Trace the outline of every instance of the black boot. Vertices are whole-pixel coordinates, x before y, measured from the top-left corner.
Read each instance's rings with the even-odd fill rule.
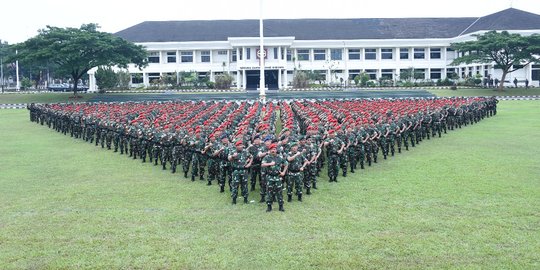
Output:
[[[261,195],[261,198],[259,202],[261,202],[259,203],[265,202],[265,196],[263,195]]]
[[[200,178],[201,181],[204,181],[205,179],[203,175],[201,175]]]
[[[244,197],[244,203],[247,204],[248,202],[248,198],[246,197],[248,196]]]
[[[236,204],[236,199],[238,198],[234,197],[232,200],[232,204]]]
[[[269,204],[268,203],[266,212],[271,212],[272,210],[272,206],[273,205]]]
[[[312,195],[311,194],[310,188],[307,188],[306,194],[308,195]]]
[[[208,181],[207,186],[208,186],[212,185],[211,181]]]
[[[195,175],[192,175],[191,177],[191,181],[195,181]]]
[[[188,172],[184,172],[184,178],[188,178]]]
[[[290,202],[292,201],[292,195],[287,194],[289,195],[287,195],[288,197],[287,201]]]
[[[347,173],[346,169],[344,172],[343,170],[343,177],[346,177]]]
[[[302,194],[298,194],[298,201],[302,201]]]
[[[280,204],[279,207],[279,211],[285,212],[283,211],[285,211],[283,207],[283,204]]]
[[[220,186],[220,193],[223,193],[224,191],[224,186]]]
[[[315,181],[313,184],[313,189],[317,189],[317,186]]]

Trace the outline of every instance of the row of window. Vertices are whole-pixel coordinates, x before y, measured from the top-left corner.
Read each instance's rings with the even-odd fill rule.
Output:
[[[412,51],[408,48],[399,48],[399,60],[418,59],[426,59],[426,48],[413,48]],[[323,61],[327,60],[327,49],[313,49],[313,61]],[[390,60],[394,59],[394,49],[390,48],[380,48],[380,58],[384,60]],[[194,59],[193,51],[182,51],[180,54],[180,63],[192,63]],[[373,48],[366,48],[364,51],[364,60],[378,60],[377,49]],[[310,49],[297,49],[297,61],[310,61]],[[343,60],[343,49],[331,49],[329,60]],[[361,60],[361,49],[348,49],[348,60]],[[441,48],[429,48],[429,59],[442,59]],[[160,57],[159,52],[150,52],[148,59],[149,63],[160,63]],[[200,58],[200,62],[205,63],[210,62],[210,57],[211,53],[209,50],[201,51]],[[239,50],[239,56],[236,50],[232,50],[231,55],[231,61],[235,62],[243,59],[243,50]],[[280,55],[278,48],[274,46],[273,51],[273,59],[285,59],[285,50],[282,50]],[[177,63],[177,56],[176,52],[167,52],[167,63]],[[292,61],[292,50],[286,49],[286,57],[287,61]],[[251,59],[251,48],[245,48],[246,56],[247,60]],[[227,50],[219,50],[217,55],[227,55]],[[452,48],[447,48],[447,52],[453,52]]]

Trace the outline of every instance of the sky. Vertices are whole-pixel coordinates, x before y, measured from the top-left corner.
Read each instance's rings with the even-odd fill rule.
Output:
[[[5,0],[0,6],[0,39],[11,44],[21,42],[38,34],[38,29],[44,29],[47,25],[61,27],[78,27],[86,23],[98,23],[102,31],[114,33],[145,21],[240,19],[258,19],[260,14],[259,0],[172,0],[136,1],[92,0],[88,1],[72,0]],[[540,14],[540,0],[385,0],[263,0],[264,18],[272,19],[293,18],[365,18],[416,17],[478,17],[487,15],[512,7],[534,13]]]

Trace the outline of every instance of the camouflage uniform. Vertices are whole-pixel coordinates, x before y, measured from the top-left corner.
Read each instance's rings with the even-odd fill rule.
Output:
[[[304,163],[306,162],[306,158],[302,152],[294,152],[290,151],[292,152],[288,152],[287,157],[288,167],[286,176],[288,201],[291,202],[293,186],[295,187],[296,193],[294,193],[298,196],[298,200],[301,201],[302,199],[302,190],[304,183],[303,184],[304,173],[302,168]],[[295,158],[292,161],[288,160],[293,157]],[[295,157],[294,156],[298,153],[300,153]]]
[[[242,195],[244,199],[244,203],[247,203],[248,197],[248,175],[247,170],[249,169],[245,167],[249,161],[252,157],[250,153],[244,149],[240,151],[236,150],[229,152],[229,157],[232,169],[232,183],[231,188],[233,204],[235,204],[238,193],[238,188],[240,184],[242,191]]]
[[[280,175],[280,173],[283,167],[287,166],[287,161],[283,157],[279,155],[274,155],[276,156],[270,154],[264,157],[262,163],[269,163],[276,162],[273,166],[266,167],[266,174],[265,172],[267,186],[266,199],[267,204],[270,210],[275,196],[281,209],[283,205],[283,198],[282,194],[283,184]]]

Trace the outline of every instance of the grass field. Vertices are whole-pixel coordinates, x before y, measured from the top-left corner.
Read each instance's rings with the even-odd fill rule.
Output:
[[[523,96],[540,95],[540,88],[531,88],[527,89],[523,88],[515,88],[517,89],[510,88],[506,88],[502,91],[498,91],[498,89],[493,89],[471,88],[473,89],[465,88],[458,88],[457,90],[443,89],[431,89],[427,88],[427,92],[428,91],[440,97],[463,96]]]
[[[74,101],[79,102],[83,102],[91,99],[91,98],[102,94],[88,93],[79,93],[83,98],[76,99],[70,98],[74,95],[71,93],[53,93],[43,92],[45,93],[31,94],[20,94],[14,93],[4,94],[0,94],[0,104],[33,103],[45,103],[66,102],[70,102]],[[512,89],[508,88],[502,92],[491,89],[468,89],[458,88],[458,90],[440,90],[425,88],[430,92],[438,96],[446,97],[451,96],[519,96],[540,95],[540,88],[536,88],[524,89],[525,88]],[[206,95],[223,94],[219,92],[179,92],[174,94],[180,98],[184,95],[196,95],[201,93]],[[104,95],[109,95],[113,96],[118,95],[144,95],[149,93],[107,93]],[[230,92],[229,95],[239,95],[243,92]],[[381,91],[381,89],[374,89],[373,91]],[[373,90],[361,90],[364,91],[371,91]]]
[[[405,268],[540,269],[540,139],[540,101],[500,101],[498,115],[474,125],[422,143],[416,148],[330,184],[324,175],[319,178],[320,188],[302,202],[285,203],[286,212],[265,213],[265,205],[258,203],[231,205],[228,192],[220,194],[216,185],[209,187],[203,181],[191,182],[181,176],[65,136],[28,121],[28,112],[21,110],[0,110],[0,269],[270,269],[401,269]],[[250,199],[257,200],[258,196],[252,192]]]

